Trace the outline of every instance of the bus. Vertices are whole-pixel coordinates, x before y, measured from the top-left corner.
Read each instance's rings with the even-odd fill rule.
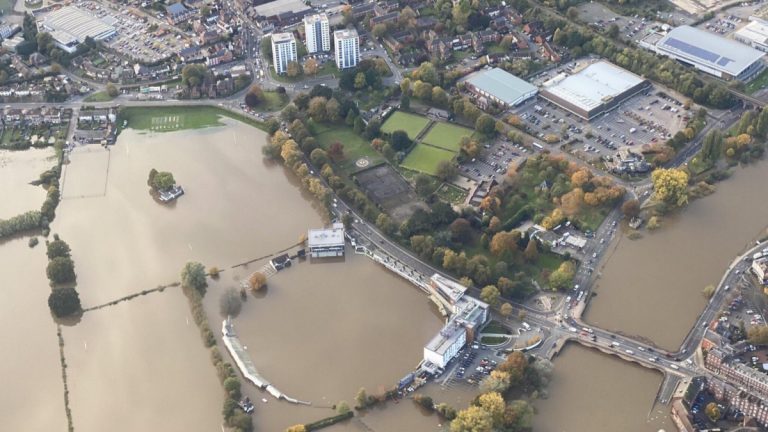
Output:
[[[533,142],[532,144],[535,148],[539,150],[543,150],[545,148],[542,145],[536,142]]]

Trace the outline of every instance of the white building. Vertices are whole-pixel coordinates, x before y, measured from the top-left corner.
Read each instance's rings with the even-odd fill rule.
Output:
[[[346,29],[342,30],[334,31],[335,58],[336,64],[339,69],[343,69],[356,67],[359,61],[360,54],[359,47],[359,37],[357,31],[353,29]]]
[[[751,268],[752,272],[755,274],[762,284],[768,284],[768,258],[761,258],[753,260]]]
[[[450,360],[456,356],[466,343],[466,330],[456,320],[451,320],[424,348],[424,360],[432,363],[440,368],[444,368]]]
[[[344,256],[345,244],[345,232],[343,223],[334,223],[330,229],[310,229],[308,232],[308,245],[309,253],[312,258],[335,257]]]
[[[44,16],[39,22],[39,26],[45,31],[49,32],[58,47],[70,53],[74,52],[79,44],[83,43],[89,37],[97,41],[105,41],[116,35],[117,31],[113,24],[115,20],[108,16],[99,18],[85,11],[73,6],[65,6]]]
[[[754,48],[763,52],[768,52],[768,22],[756,17],[750,17],[750,23],[740,29],[734,33],[734,38],[738,41],[751,46]]]
[[[330,31],[328,16],[324,14],[311,15],[305,16],[303,20],[305,32],[305,42],[308,53],[326,52],[331,50]]]
[[[297,47],[295,39],[292,33],[274,33],[271,38],[272,53],[274,70],[279,74],[283,74],[287,72],[288,63],[297,61]]]

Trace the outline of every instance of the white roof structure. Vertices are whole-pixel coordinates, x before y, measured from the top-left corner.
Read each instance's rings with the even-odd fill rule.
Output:
[[[686,26],[680,26],[671,30],[655,45],[658,52],[735,77],[739,77],[747,69],[762,58],[764,53],[743,44],[694,27]]]
[[[115,27],[105,22],[101,19],[73,6],[66,6],[45,16],[41,22],[42,26],[49,30],[54,39],[63,44],[69,44],[76,41],[80,43],[84,42],[87,37],[91,37],[95,40],[103,40],[117,33]]]
[[[600,61],[590,65],[581,71],[559,80],[551,80],[545,83],[546,90],[551,94],[585,111],[590,111],[644,82],[643,78],[606,61]]]
[[[272,42],[276,44],[281,43],[286,43],[295,40],[293,33],[286,32],[288,33],[276,33],[272,34],[271,39]]]
[[[287,12],[293,12],[295,13],[304,11],[310,9],[303,1],[297,0],[276,0],[253,7],[259,15],[267,17],[278,15]]]
[[[579,249],[583,248],[586,244],[586,239],[578,236],[577,236],[572,235],[565,238],[565,243],[570,246],[572,246],[578,249]]]
[[[455,282],[436,273],[431,278],[440,293],[448,299],[450,303],[455,304],[465,293],[468,288],[459,283]]]
[[[492,96],[507,105],[512,106],[516,105],[534,96],[538,90],[535,86],[499,68],[493,68],[480,71],[469,76],[466,81],[473,86],[482,92]]]
[[[738,40],[752,44],[754,46],[768,46],[768,23],[760,19],[752,19],[751,22],[734,33],[734,37]]]
[[[310,229],[308,232],[308,244],[310,248],[319,247],[325,247],[343,245],[345,241],[344,236],[344,226],[340,223],[336,223],[329,229]]]

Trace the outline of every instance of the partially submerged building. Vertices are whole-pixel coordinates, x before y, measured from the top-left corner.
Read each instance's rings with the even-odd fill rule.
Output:
[[[344,256],[345,246],[345,231],[343,223],[334,223],[330,229],[309,229],[307,239],[310,258],[334,257]]]

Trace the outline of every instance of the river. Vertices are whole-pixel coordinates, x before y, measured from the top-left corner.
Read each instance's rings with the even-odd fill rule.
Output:
[[[768,202],[760,191],[768,179],[768,163],[761,162],[742,168],[735,169],[732,178],[718,184],[715,194],[692,202],[677,215],[665,218],[663,227],[654,233],[644,230],[642,240],[630,240],[622,235],[604,262],[595,289],[596,297],[591,301],[585,317],[589,323],[602,327],[648,338],[659,346],[669,350],[677,350],[707,302],[701,293],[706,285],[718,283],[732,260],[757,238],[764,235],[768,218]]]

